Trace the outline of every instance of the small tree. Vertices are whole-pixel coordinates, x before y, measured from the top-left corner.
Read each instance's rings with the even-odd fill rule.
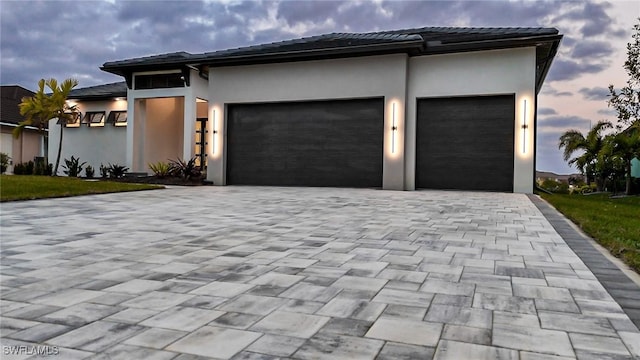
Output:
[[[603,147],[603,131],[612,127],[611,123],[604,121],[599,121],[585,136],[577,130],[569,130],[562,135],[559,140],[559,149],[564,148],[564,160],[568,161],[569,165],[573,165],[587,178],[587,183],[590,184],[592,178],[595,177],[597,187],[598,191],[602,191],[605,175],[602,170],[597,165],[598,161],[598,157]],[[582,150],[582,155],[572,158],[573,154]]]
[[[627,53],[628,57],[623,66],[629,77],[625,86],[618,91],[616,91],[613,85],[609,85],[610,97],[607,104],[612,107],[617,113],[619,121],[625,126],[634,124],[640,120],[640,18],[638,18],[639,23],[634,26],[634,32],[632,36],[633,41],[627,44]]]
[[[636,126],[632,126],[623,131],[609,137],[602,151],[613,157],[618,159],[624,164],[623,168],[625,179],[625,193],[630,196],[632,192],[631,169],[631,161],[636,157],[640,156],[640,127]]]
[[[47,80],[41,79],[38,83],[38,89],[34,96],[23,98],[20,107],[20,112],[26,119],[15,128],[13,132],[14,137],[18,138],[26,126],[35,126],[45,138],[45,145],[48,141],[48,136],[46,133],[46,128],[50,119],[58,119],[61,126],[57,157],[54,169],[52,175],[56,176],[58,169],[60,160],[64,126],[78,116],[78,111],[76,106],[71,106],[67,104],[67,99],[71,91],[79,83],[74,79],[67,79],[58,85],[57,79],[51,79]],[[45,162],[48,163],[48,149],[46,145],[44,151],[45,157]],[[45,86],[52,92],[45,94]]]

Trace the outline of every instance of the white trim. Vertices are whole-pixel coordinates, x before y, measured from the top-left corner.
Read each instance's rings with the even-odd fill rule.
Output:
[[[0,122],[0,126],[18,127],[20,125],[12,123]],[[36,127],[30,126],[26,126],[23,128],[27,129],[32,130],[40,130]],[[48,128],[43,129],[43,130],[48,132],[49,131]]]

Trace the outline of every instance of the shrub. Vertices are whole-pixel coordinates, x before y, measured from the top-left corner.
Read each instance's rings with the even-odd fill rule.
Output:
[[[0,173],[3,174],[5,173],[9,165],[10,160],[11,158],[5,153],[0,153]]]
[[[196,158],[194,157],[189,160],[190,161],[185,161],[179,158],[175,160],[170,160],[172,168],[172,174],[175,176],[180,177],[186,180],[197,178],[201,177],[201,168],[195,165]]]
[[[52,175],[53,169],[53,164],[48,164],[46,163],[44,158],[42,157],[36,157],[35,160],[34,166],[34,170],[33,174],[36,175],[45,175],[49,176]]]
[[[124,176],[125,174],[129,169],[129,168],[122,165],[114,164],[110,164],[107,168],[108,173],[110,178],[120,178]]]
[[[94,178],[95,172],[94,168],[90,165],[86,165],[88,166],[85,169],[85,174],[86,178],[90,179]]]
[[[73,157],[72,155],[71,159],[64,159],[65,165],[63,165],[64,171],[62,172],[70,177],[79,177],[83,169],[83,166],[87,163],[85,162],[80,163],[79,160],[81,159]]]
[[[30,162],[15,164],[14,167],[14,174],[17,175],[33,175],[34,171],[34,165],[33,161],[28,161]]]
[[[158,178],[163,178],[168,176],[172,174],[173,168],[171,164],[164,162],[160,161],[156,163],[150,163],[148,164],[149,168],[153,171],[154,175]]]
[[[107,178],[109,175],[109,168],[101,164],[99,168],[100,174],[102,178]]]

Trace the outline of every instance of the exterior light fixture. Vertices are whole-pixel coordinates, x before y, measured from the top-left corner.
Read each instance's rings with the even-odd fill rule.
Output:
[[[395,141],[397,129],[398,129],[396,123],[396,104],[394,101],[392,104],[392,152],[393,153],[395,153]]]
[[[217,122],[216,111],[214,108],[213,113],[213,123],[212,140],[213,150],[213,154],[215,154],[216,150],[216,136],[218,132],[217,129]]]
[[[526,153],[526,131],[528,127],[527,122],[527,101],[525,98],[524,102],[523,119],[523,123],[521,127],[523,132],[523,143],[522,154]]]

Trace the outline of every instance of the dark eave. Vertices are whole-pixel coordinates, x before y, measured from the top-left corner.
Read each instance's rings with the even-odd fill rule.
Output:
[[[389,54],[394,53],[404,53],[410,56],[419,56],[524,47],[536,47],[536,91],[539,91],[548,72],[562,37],[555,28],[466,28],[444,27],[426,27],[421,28],[365,33],[334,33],[250,46],[198,54],[178,52],[107,62],[100,69],[124,77],[129,87],[131,86],[133,73],[154,70],[180,70],[186,73],[191,69],[197,69],[201,75],[210,67],[234,66],[343,58]]]
[[[233,66],[268,63],[300,61],[316,60],[334,58],[341,58],[363,56],[379,55],[393,53],[401,53],[418,54],[423,47],[424,43],[422,39],[411,40],[399,42],[359,45],[314,49],[296,50],[262,53],[252,53],[235,55],[217,54],[199,56],[194,58],[199,65],[204,65],[213,67],[220,66]]]
[[[72,90],[67,99],[78,100],[108,100],[116,98],[127,98],[127,87],[125,82],[116,82],[118,83],[113,83],[77,89]]]

